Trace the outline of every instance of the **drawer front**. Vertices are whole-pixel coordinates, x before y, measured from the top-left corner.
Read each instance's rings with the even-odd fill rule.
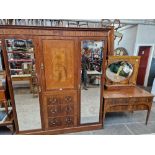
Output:
[[[74,124],[74,117],[72,116],[67,116],[63,118],[63,121],[64,127],[70,127],[74,126],[75,122]]]
[[[104,101],[108,104],[129,104],[129,99],[127,98],[123,98],[117,99],[119,98],[115,98],[111,99],[107,99]]]
[[[64,95],[62,99],[64,105],[65,104],[74,104],[75,102],[74,96],[68,95]]]
[[[62,115],[61,114],[61,105],[56,105],[58,106],[48,106],[48,117],[53,117]]]
[[[55,129],[56,128],[62,128],[63,126],[63,118],[59,117],[55,117],[53,118],[49,118],[48,121],[48,127],[51,128]]]
[[[131,110],[131,106],[125,105],[119,105],[115,106],[111,106],[107,107],[106,111],[109,112],[118,112],[127,111]]]
[[[46,95],[44,101],[44,110],[45,118],[44,116],[45,124],[45,128],[48,129],[55,128],[59,128],[75,126],[77,125],[77,93],[74,91],[67,91],[65,92],[57,92],[49,94]]]
[[[153,98],[151,97],[140,97],[136,98],[130,98],[130,103],[133,103],[131,104],[136,103],[149,103],[150,101],[150,104],[153,100]]]
[[[110,105],[117,104],[125,104],[125,105],[129,104],[144,103],[150,103],[154,100],[153,99],[152,97],[139,97],[137,98],[119,98],[121,99],[116,98],[110,99],[106,99],[105,102],[107,104],[112,104]]]
[[[133,110],[148,110],[149,108],[149,106],[147,105],[142,104],[138,104],[133,106]]]
[[[74,105],[72,104],[66,104],[64,105],[50,106],[47,107],[48,115],[48,117],[61,116],[70,115],[74,115]]]
[[[66,104],[62,106],[62,114],[65,115],[74,115],[74,105],[72,104]]]
[[[48,96],[47,99],[47,105],[56,105],[61,104],[60,99],[60,97],[58,96]]]
[[[57,117],[49,118],[48,121],[48,127],[51,129],[53,129],[64,128],[76,126],[75,125],[74,117],[72,116],[66,116],[64,117]]]

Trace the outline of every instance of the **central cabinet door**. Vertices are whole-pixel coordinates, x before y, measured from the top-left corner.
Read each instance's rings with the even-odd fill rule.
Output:
[[[45,68],[45,77],[46,89],[47,91],[55,89],[59,89],[59,90],[68,88],[73,89],[74,89],[74,81],[75,77],[74,70],[74,41],[70,40],[44,40],[43,43],[44,64]]]
[[[75,41],[73,40],[68,40],[64,39],[64,40],[42,39],[41,40],[42,50],[41,67],[42,71],[41,73],[43,86],[42,87],[43,111],[42,109],[45,130],[49,130],[66,128],[73,127],[77,126],[77,88],[78,90],[77,83],[77,64],[75,60],[76,56],[77,52],[76,54]]]

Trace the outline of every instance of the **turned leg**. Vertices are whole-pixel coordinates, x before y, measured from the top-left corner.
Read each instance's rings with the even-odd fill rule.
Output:
[[[147,113],[146,122],[145,124],[147,125],[150,113],[151,109],[149,108]]]

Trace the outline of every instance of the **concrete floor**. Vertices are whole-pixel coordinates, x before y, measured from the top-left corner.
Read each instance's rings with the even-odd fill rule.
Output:
[[[155,103],[153,103],[152,110],[151,112],[149,121],[147,126],[145,125],[146,113],[148,112],[144,111],[139,111],[132,113],[108,113],[106,116],[106,118],[104,124],[105,124],[104,129],[91,131],[81,132],[66,134],[69,135],[131,135],[150,134],[155,133]],[[0,135],[8,135],[12,133],[5,127],[0,127]],[[28,118],[26,115],[26,111],[28,110],[24,110],[25,108],[23,108],[18,115],[22,115],[23,112],[24,116],[23,118]],[[40,124],[41,123],[37,121],[34,126],[38,125],[39,126]],[[29,101],[29,104],[27,101],[27,105],[28,104],[26,108],[27,108],[30,106],[32,108]],[[17,109],[21,109],[22,108],[19,104]],[[23,124],[21,124],[21,128],[23,128]],[[23,100],[27,100],[28,98],[28,97]],[[32,122],[32,124],[34,120],[32,118]],[[27,124],[26,126],[28,127],[28,124],[26,123]],[[21,98],[23,99],[23,97]],[[29,118],[31,118],[30,116]],[[31,117],[33,118],[35,117]],[[38,113],[37,114],[38,116]]]

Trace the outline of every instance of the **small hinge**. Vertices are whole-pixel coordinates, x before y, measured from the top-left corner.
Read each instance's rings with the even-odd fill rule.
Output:
[[[81,85],[79,83],[78,88],[79,89],[81,89]]]
[[[44,64],[42,62],[41,64],[41,68],[43,71],[44,67]]]
[[[38,86],[39,92],[41,92],[41,88],[42,87]]]

